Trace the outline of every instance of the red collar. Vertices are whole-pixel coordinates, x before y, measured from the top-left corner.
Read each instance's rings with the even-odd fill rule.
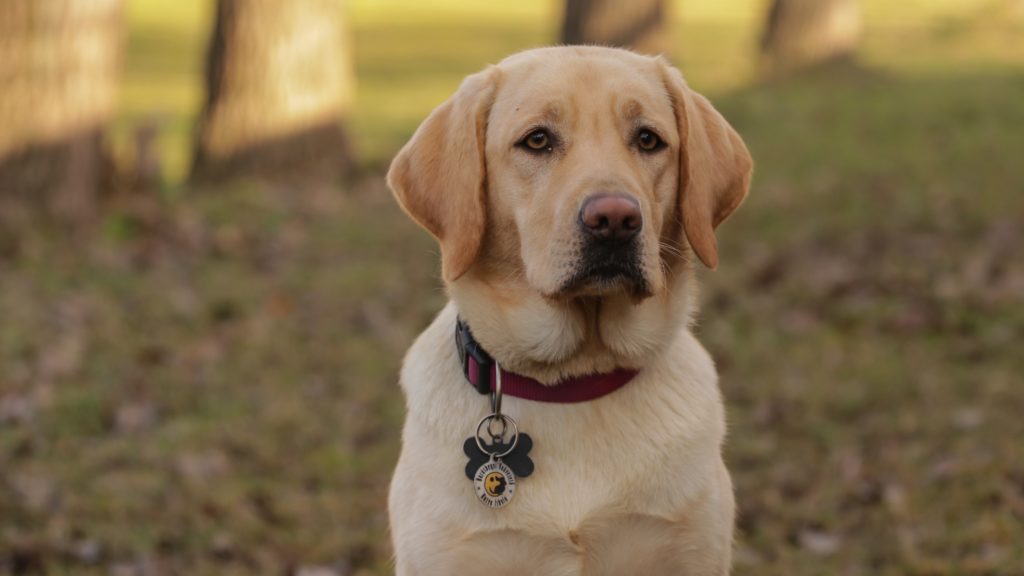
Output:
[[[532,378],[502,370],[502,394],[534,401],[556,403],[569,403],[584,402],[596,399],[611,393],[628,384],[639,371],[619,368],[609,373],[587,375],[570,378],[551,385],[545,385]],[[466,323],[459,319],[456,325],[456,343],[465,377],[482,395],[492,392],[498,365],[474,338]]]

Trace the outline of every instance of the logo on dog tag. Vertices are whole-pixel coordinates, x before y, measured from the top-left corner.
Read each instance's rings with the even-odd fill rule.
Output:
[[[506,505],[511,499],[515,491],[515,477],[511,469],[499,460],[491,459],[479,468],[473,478],[477,496],[482,503],[493,508],[500,508]]]

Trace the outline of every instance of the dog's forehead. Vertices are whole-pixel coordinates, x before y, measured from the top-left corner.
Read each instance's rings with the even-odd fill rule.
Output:
[[[605,114],[611,109],[624,116],[643,116],[671,123],[674,114],[671,102],[659,71],[661,64],[654,59],[615,49],[588,47],[561,47],[534,50],[512,56],[499,64],[502,80],[492,113],[494,118],[539,116],[556,120],[568,115],[594,113]]]

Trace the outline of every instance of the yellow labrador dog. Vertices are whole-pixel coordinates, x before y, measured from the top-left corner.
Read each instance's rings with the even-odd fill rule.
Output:
[[[734,508],[731,481],[720,454],[726,427],[713,361],[690,331],[695,304],[694,256],[712,269],[718,262],[714,230],[745,199],[753,165],[743,141],[706,99],[690,89],[679,72],[663,60],[607,47],[555,47],[522,52],[467,78],[456,93],[429,116],[393,162],[387,180],[403,209],[438,240],[450,302],[408,351],[400,378],[408,409],[400,458],[390,488],[389,509],[398,575],[722,575],[730,571]]]

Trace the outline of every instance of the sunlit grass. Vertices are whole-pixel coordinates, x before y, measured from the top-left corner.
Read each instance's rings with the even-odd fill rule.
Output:
[[[431,109],[453,91],[463,76],[516,51],[555,42],[561,5],[551,0],[482,3],[473,1],[415,2],[407,0],[361,0],[350,3],[349,11],[357,69],[357,96],[349,123],[362,162],[381,165]],[[160,143],[168,182],[178,184],[187,172],[191,156],[192,128],[202,101],[203,58],[212,16],[212,2],[201,0],[130,0],[127,5],[128,40],[121,110],[115,131],[120,147],[127,145],[127,133],[138,123],[152,118],[163,126]],[[1024,61],[1024,46],[1016,40],[1021,28],[987,16],[999,0],[946,0],[905,2],[865,1],[866,37],[861,52],[867,65],[901,74],[1012,65]],[[703,0],[675,2],[671,8],[674,34],[670,52],[697,89],[719,95],[748,85],[755,79],[754,62],[766,0]]]

